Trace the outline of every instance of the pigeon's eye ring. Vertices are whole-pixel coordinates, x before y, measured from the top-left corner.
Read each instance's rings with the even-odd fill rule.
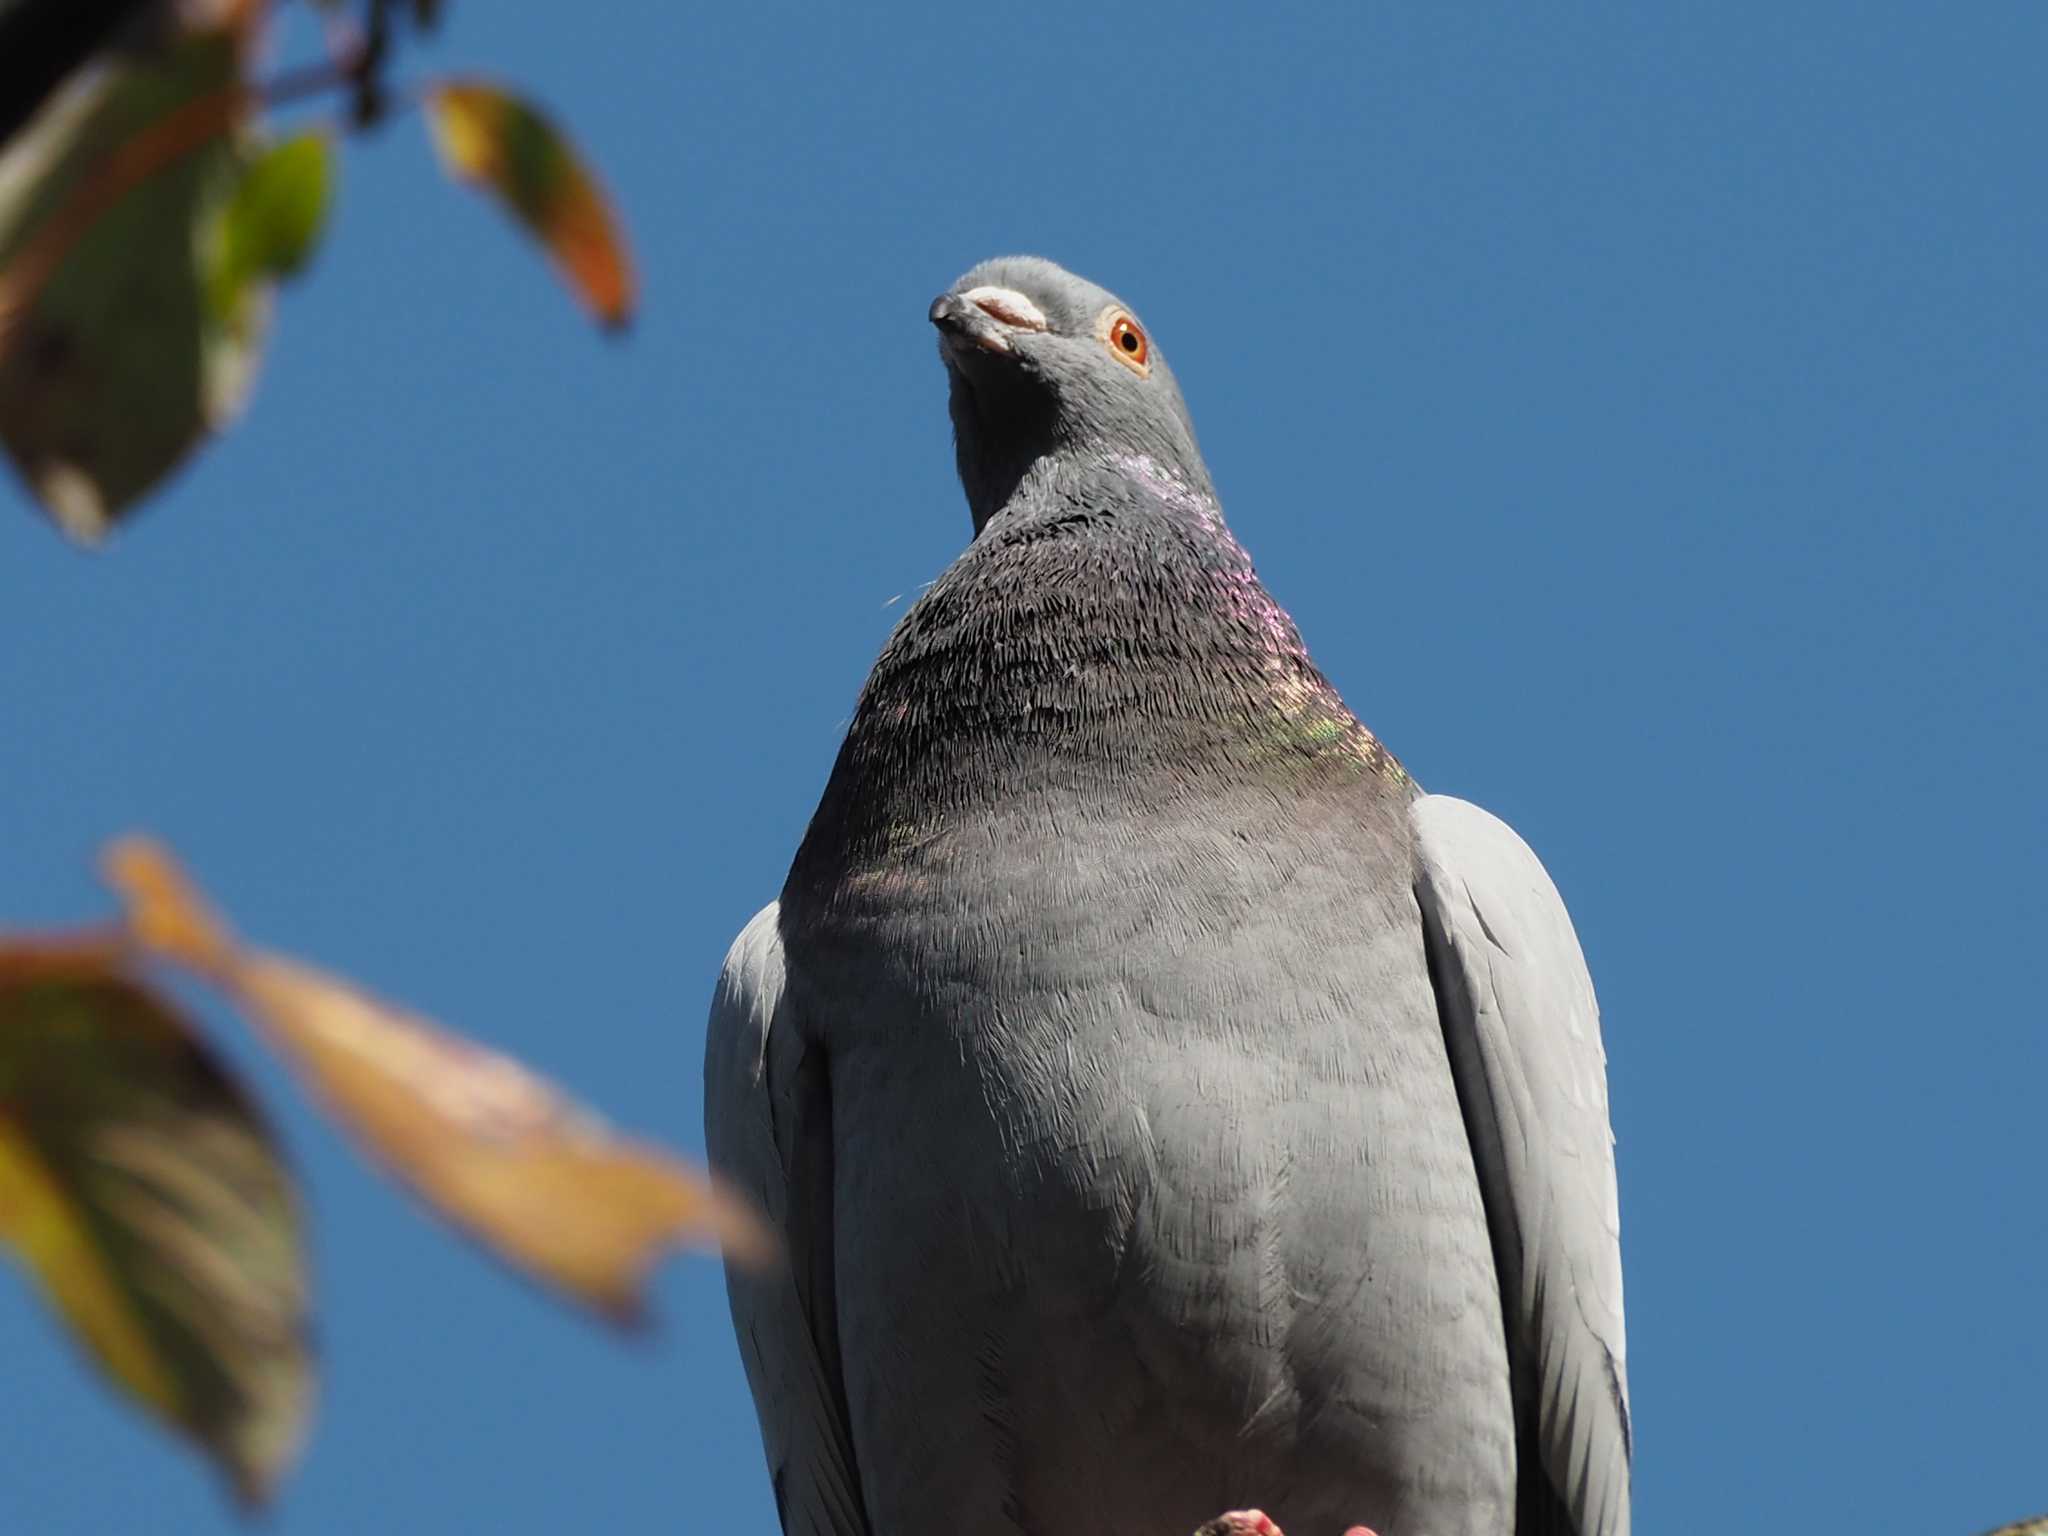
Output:
[[[1144,331],[1128,313],[1117,307],[1104,311],[1099,326],[1099,334],[1112,355],[1142,378],[1149,374],[1150,362],[1149,342]]]

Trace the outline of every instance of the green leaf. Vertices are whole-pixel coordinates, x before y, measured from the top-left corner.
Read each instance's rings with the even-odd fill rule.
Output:
[[[102,65],[54,100],[0,157],[0,437],[27,483],[61,527],[78,539],[95,539],[239,409],[252,375],[269,314],[267,285],[245,285],[239,302],[216,303],[208,279],[218,220],[242,183],[247,154],[237,127],[246,111],[237,41],[232,31],[188,36],[159,53]]]
[[[323,230],[330,196],[334,154],[326,135],[310,131],[273,145],[254,157],[216,221],[208,293],[216,317],[230,323],[246,301],[246,289],[254,282],[295,276],[309,260]]]
[[[213,1456],[245,1503],[265,1499],[301,1442],[314,1381],[306,1335],[306,1280],[297,1197],[272,1137],[248,1099],[177,1010],[124,972],[121,950],[106,941],[0,943],[0,1237],[17,1250],[107,1375]]]

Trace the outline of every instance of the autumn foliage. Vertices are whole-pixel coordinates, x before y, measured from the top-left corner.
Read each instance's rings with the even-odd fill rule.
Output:
[[[614,1325],[639,1320],[646,1271],[665,1250],[690,1241],[767,1261],[767,1240],[747,1210],[657,1146],[622,1136],[521,1064],[378,998],[331,973],[239,939],[158,844],[135,837],[110,846],[103,869],[122,902],[117,918],[80,933],[0,932],[0,1238],[25,1262],[91,1359],[139,1404],[211,1455],[245,1505],[269,1498],[304,1440],[316,1387],[302,1195],[262,1112],[166,981],[182,976],[222,995],[368,1158],[445,1221],[536,1282]],[[596,320],[614,330],[631,318],[636,287],[619,222],[592,174],[544,112],[502,85],[468,78],[401,85],[391,77],[403,31],[437,21],[431,0],[323,6],[329,52],[311,63],[265,73],[272,9],[260,0],[122,0],[67,10],[33,0],[5,11],[5,41],[74,49],[41,74],[41,105],[9,116],[0,141],[0,437],[28,489],[62,531],[96,543],[237,413],[252,386],[279,287],[309,266],[329,223],[343,144],[416,106],[451,177],[487,193],[534,239]]]

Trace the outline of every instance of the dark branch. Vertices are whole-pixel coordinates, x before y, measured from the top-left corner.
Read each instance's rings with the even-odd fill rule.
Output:
[[[154,7],[158,0],[0,0],[0,145],[21,128],[65,78],[118,38],[129,22]]]
[[[360,128],[371,127],[383,118],[390,100],[381,74],[391,43],[394,0],[370,0],[367,29],[361,49],[353,66],[354,98],[352,114],[355,125]]]

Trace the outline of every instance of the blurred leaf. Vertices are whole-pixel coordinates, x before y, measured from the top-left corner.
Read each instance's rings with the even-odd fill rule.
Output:
[[[51,1299],[110,1376],[216,1458],[245,1503],[264,1500],[301,1444],[314,1385],[305,1335],[307,1290],[296,1196],[275,1144],[250,1102],[175,1008],[122,972],[120,950],[108,940],[0,943],[0,1235],[21,1253]]]
[[[632,317],[635,283],[624,239],[607,199],[564,137],[536,108],[497,87],[477,82],[451,82],[433,89],[426,98],[429,126],[447,173],[490,192],[542,243],[573,290],[604,324],[620,328]]]
[[[131,928],[142,943],[227,989],[327,1108],[367,1150],[436,1209],[527,1272],[623,1324],[639,1318],[644,1275],[661,1252],[685,1241],[719,1242],[738,1258],[765,1258],[770,1245],[746,1207],[657,1149],[624,1140],[520,1064],[409,1015],[313,968],[236,944],[160,848],[132,839],[109,850],[108,874],[129,905]]]
[[[61,527],[78,539],[94,540],[205,438],[232,418],[246,394],[268,318],[267,292],[253,287],[225,306],[209,302],[204,267],[211,229],[239,186],[244,156],[234,130],[247,107],[239,76],[239,35],[233,28],[187,37],[160,53],[105,65],[66,88],[0,156],[0,437],[26,480]]]
[[[2048,1513],[2040,1516],[2001,1527],[1994,1531],[1987,1533],[1987,1536],[2048,1536]]]
[[[252,282],[295,275],[308,261],[322,231],[329,199],[333,162],[332,149],[324,133],[308,132],[269,146],[251,161],[213,228],[214,250],[208,274],[208,294],[217,316],[231,320]]]

